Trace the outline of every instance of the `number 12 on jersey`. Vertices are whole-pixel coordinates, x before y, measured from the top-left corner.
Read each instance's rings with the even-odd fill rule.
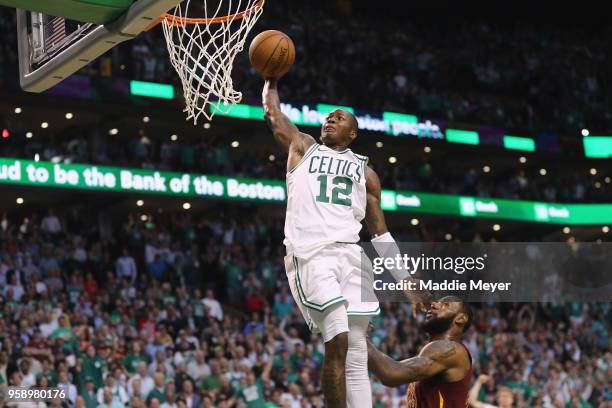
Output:
[[[325,175],[321,175],[316,178],[319,182],[320,186],[319,194],[315,197],[317,202],[329,203],[347,206],[351,206],[352,202],[350,197],[353,187],[353,182],[350,178],[342,176],[336,176],[332,178],[331,201],[328,192],[328,180],[330,176]]]

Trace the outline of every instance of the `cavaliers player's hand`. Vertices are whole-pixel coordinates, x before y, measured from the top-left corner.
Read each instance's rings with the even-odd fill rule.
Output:
[[[423,303],[413,303],[412,306],[412,317],[416,319],[419,311],[424,314],[425,313],[426,313],[429,306],[427,306]]]
[[[418,311],[425,313],[429,308],[433,299],[433,295],[427,290],[404,290],[404,295],[411,304],[412,302],[412,314],[415,319]]]

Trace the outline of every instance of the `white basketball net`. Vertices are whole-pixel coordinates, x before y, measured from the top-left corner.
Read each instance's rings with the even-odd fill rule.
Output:
[[[246,36],[258,19],[263,10],[263,0],[184,0],[163,19],[162,24],[171,63],[181,79],[186,106],[184,110],[187,114],[187,120],[193,119],[195,125],[202,114],[210,121],[216,112],[227,113],[242,99],[242,93],[234,89],[231,74],[235,57],[243,49]],[[198,19],[195,24],[193,19]]]

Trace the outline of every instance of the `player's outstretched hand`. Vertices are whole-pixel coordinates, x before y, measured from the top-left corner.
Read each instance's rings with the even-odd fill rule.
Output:
[[[412,303],[413,307],[412,311],[413,317],[417,318],[416,317],[418,311],[426,312],[430,306],[433,299],[433,295],[427,290],[405,290],[404,295],[409,302]]]
[[[418,312],[425,313],[427,312],[428,306],[421,302],[422,303],[413,303],[412,306],[412,317],[416,319]]]

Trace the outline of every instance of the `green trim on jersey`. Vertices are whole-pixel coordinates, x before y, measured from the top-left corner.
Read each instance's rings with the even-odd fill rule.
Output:
[[[349,152],[356,154],[349,148],[347,148],[341,151],[336,150],[327,146],[323,144],[319,145],[323,147],[324,147],[330,151],[335,153],[342,154]]]
[[[356,158],[361,161],[362,169],[364,176],[365,178],[366,168],[368,164],[369,160],[370,159],[366,156],[360,155],[355,153],[353,153]]]
[[[336,150],[327,146],[323,144],[320,145],[336,153],[343,154],[350,151],[353,152],[349,149],[351,148],[347,148],[341,151]]]
[[[342,302],[346,302],[346,300],[343,296],[339,296],[333,299],[332,299],[321,305],[307,300],[301,285],[299,274],[299,266],[296,258],[294,255],[293,260],[296,271],[296,284],[298,291],[299,296],[302,303],[305,307],[322,312],[328,309],[332,306],[338,303]]]
[[[319,144],[315,142],[309,148],[306,152],[303,157],[294,168],[289,171],[288,172],[288,173],[292,173],[306,160],[308,156],[314,152],[316,150],[317,150],[320,145]]]

